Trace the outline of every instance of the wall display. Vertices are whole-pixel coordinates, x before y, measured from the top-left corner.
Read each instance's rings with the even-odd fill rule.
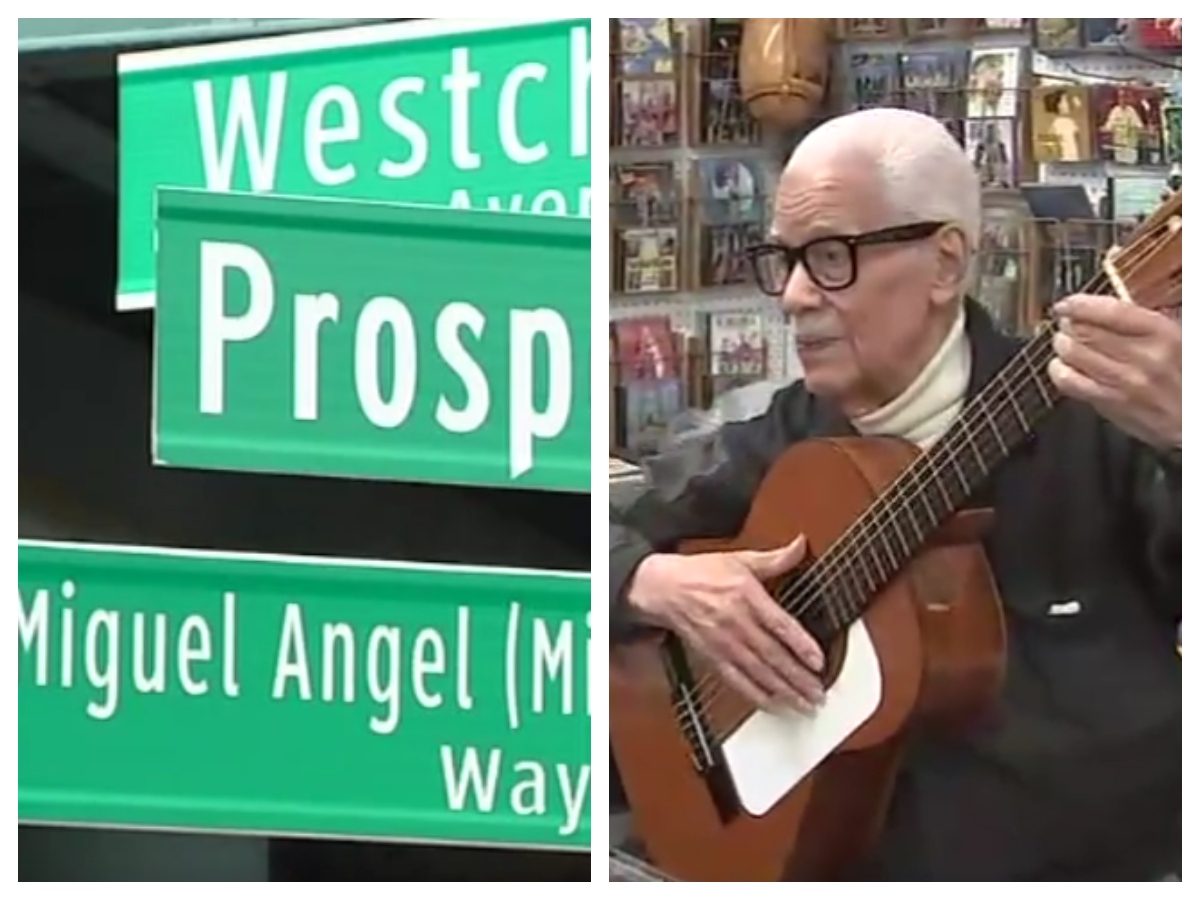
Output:
[[[761,321],[766,379],[799,375],[782,323],[765,314],[744,251],[767,234],[771,193],[789,146],[820,121],[847,111],[883,107],[911,108],[937,118],[960,146],[979,179],[987,211],[977,279],[972,289],[1005,331],[1025,334],[1038,318],[1037,298],[1084,284],[1113,238],[1113,208],[1124,218],[1140,214],[1153,181],[1181,160],[1181,101],[1161,93],[1172,78],[1171,41],[1179,38],[1178,20],[1008,19],[674,20],[674,31],[656,42],[660,58],[669,40],[674,49],[675,68],[636,77],[668,84],[643,103],[640,86],[631,93],[632,108],[645,122],[622,139],[620,115],[613,121],[618,139],[637,148],[613,175],[614,291],[662,296],[614,298],[618,317],[669,309],[679,351],[684,405],[697,406],[759,374],[720,371],[721,345],[738,321]],[[783,115],[745,121],[729,88],[734,50],[742,77],[776,98],[794,86],[807,111],[803,120]],[[672,406],[672,387],[634,388],[632,411],[619,396],[620,429],[642,427],[654,409]],[[1083,206],[1048,207],[1049,223],[1038,222],[1022,191],[1042,187],[1062,192],[1072,186]],[[789,24],[825,22],[834,46],[819,59],[805,44],[787,42]],[[1058,215],[1089,218],[1088,228],[1059,227]],[[676,124],[662,128],[659,107],[673,109]],[[745,148],[715,155],[706,149],[733,143]],[[1150,58],[1125,58],[1116,41]],[[616,83],[613,94],[621,105],[622,84]],[[825,91],[825,78],[834,78],[835,90]],[[1121,177],[1145,178],[1120,186]]]

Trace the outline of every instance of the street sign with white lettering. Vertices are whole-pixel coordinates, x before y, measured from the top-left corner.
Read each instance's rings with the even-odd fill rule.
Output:
[[[155,318],[154,461],[161,465],[577,491],[589,490],[589,355],[590,223],[579,218],[164,189],[159,196],[159,300]]]
[[[589,847],[590,739],[587,681],[589,581],[585,574],[26,541],[19,541],[19,728],[18,821],[577,848]]]
[[[515,20],[501,21],[419,20],[137,53],[120,56],[119,265],[118,310],[155,306],[155,191],[164,186],[426,203],[459,208],[514,210],[582,217],[590,216],[589,19]]]

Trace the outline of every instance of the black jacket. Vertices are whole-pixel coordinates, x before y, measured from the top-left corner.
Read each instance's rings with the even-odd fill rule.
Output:
[[[1116,429],[1083,404],[1064,400],[971,502],[995,508],[995,519],[985,545],[1005,605],[1009,647],[1007,678],[997,714],[984,726],[957,739],[913,736],[877,857],[861,876],[894,879],[1006,879],[1052,877],[1145,877],[1178,859],[1181,794],[1181,663],[1175,644],[1181,601],[1179,460],[1156,452]],[[651,552],[669,550],[686,537],[730,536],[739,531],[757,486],[771,464],[788,446],[807,437],[854,434],[845,417],[797,383],[777,392],[766,412],[648,463],[651,488],[610,522],[611,605],[614,640],[634,629],[624,602],[625,587],[640,561]],[[1020,344],[998,333],[981,307],[969,302],[966,329],[973,353],[969,395],[978,392]],[[1049,615],[1050,606],[1075,601],[1081,606],[1076,615]]]

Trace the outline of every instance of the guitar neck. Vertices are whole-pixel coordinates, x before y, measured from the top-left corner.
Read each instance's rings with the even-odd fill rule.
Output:
[[[822,614],[836,630],[846,628],[860,616],[877,593],[906,564],[936,530],[960,509],[1056,404],[1060,396],[1047,375],[1053,330],[1048,324],[1028,341],[980,393],[970,400],[943,437],[919,457],[902,474],[815,563],[787,581],[784,591],[802,591],[825,598]]]

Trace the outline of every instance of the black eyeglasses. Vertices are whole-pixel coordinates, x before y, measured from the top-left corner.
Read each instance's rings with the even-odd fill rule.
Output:
[[[928,237],[948,223],[929,221],[887,228],[858,235],[821,237],[798,247],[793,247],[773,242],[758,244],[747,249],[758,286],[765,293],[772,296],[781,296],[797,263],[803,264],[810,279],[821,288],[827,290],[841,290],[849,287],[856,281],[858,274],[858,247],[862,246],[918,240]]]

